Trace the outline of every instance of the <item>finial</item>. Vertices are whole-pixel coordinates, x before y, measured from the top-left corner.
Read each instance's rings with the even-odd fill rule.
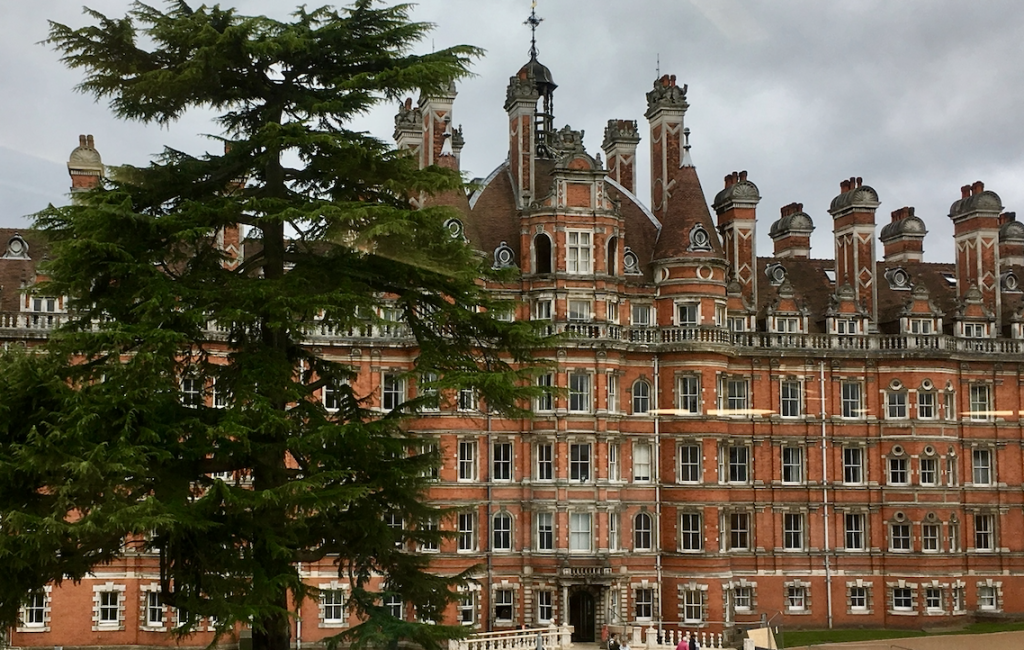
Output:
[[[523,23],[531,27],[531,47],[529,51],[531,59],[537,59],[538,51],[536,45],[536,29],[543,20],[544,19],[536,16],[536,9],[537,1],[533,0],[531,7],[531,13],[529,18]]]
[[[687,127],[682,130],[683,140],[683,155],[680,162],[680,167],[693,167],[694,165],[690,153],[691,146],[689,142],[690,129]]]

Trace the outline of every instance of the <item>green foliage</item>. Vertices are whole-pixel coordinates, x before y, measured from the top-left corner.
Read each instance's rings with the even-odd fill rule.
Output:
[[[412,91],[437,92],[464,74],[477,49],[462,46],[418,56],[409,52],[430,26],[409,21],[407,6],[384,7],[362,0],[347,9],[299,9],[290,23],[173,1],[165,12],[139,3],[121,20],[86,11],[95,24],[78,30],[52,23],[50,41],[68,65],[86,71],[80,90],[108,100],[119,117],[163,124],[196,107],[215,109],[225,152],[198,156],[168,149],[147,168],[119,168],[101,188],[78,195],[73,205],[41,211],[36,222],[52,243],[44,293],[69,296],[73,318],[39,354],[8,353],[0,361],[0,563],[7,569],[0,587],[0,618],[11,623],[25,593],[50,581],[77,580],[134,544],[159,554],[163,600],[198,616],[215,616],[222,632],[241,622],[253,625],[255,648],[287,648],[290,601],[311,595],[298,576],[296,562],[334,561],[350,585],[351,606],[366,622],[345,633],[357,645],[413,640],[429,648],[462,630],[396,620],[388,615],[373,577],[427,618],[438,619],[465,576],[432,576],[422,556],[396,549],[396,532],[384,524],[385,513],[399,515],[406,524],[398,539],[404,546],[440,537],[424,525],[444,514],[423,502],[426,471],[439,460],[404,423],[419,401],[384,414],[372,412],[348,384],[354,369],[323,357],[308,344],[314,332],[345,332],[379,322],[382,308],[398,309],[417,341],[414,374],[436,376],[435,389],[475,388],[490,409],[522,416],[538,338],[528,324],[497,321],[489,312],[497,308],[479,282],[491,273],[465,244],[448,236],[443,207],[413,210],[409,199],[461,188],[458,174],[441,168],[418,169],[414,160],[347,124],[378,102]],[[235,265],[216,238],[237,223],[248,231],[244,260]],[[215,408],[183,398],[182,384],[217,396]],[[324,385],[334,388],[339,408],[329,413],[315,396]]]

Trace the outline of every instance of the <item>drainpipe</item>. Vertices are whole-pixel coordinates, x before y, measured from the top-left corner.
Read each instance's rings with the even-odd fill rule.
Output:
[[[825,396],[824,364],[822,360],[819,364],[819,375],[821,434],[822,466],[823,514],[824,524],[824,563],[826,582],[827,616],[828,628],[833,629],[832,575],[830,561],[829,510],[827,448]]]
[[[656,559],[657,594],[659,611],[658,624],[658,636],[663,638],[663,608],[662,591],[663,577],[661,537],[660,532],[662,524],[661,512],[662,508],[660,482],[660,402],[659,357],[656,351],[653,358],[654,408],[654,451],[652,455],[652,461],[653,465],[652,472],[655,483],[655,502],[657,529],[658,533]]]
[[[296,602],[296,650],[301,650],[302,646],[302,625],[301,606],[301,602]],[[301,581],[302,567],[302,562],[297,562],[297,573]]]
[[[493,550],[492,546],[493,532],[490,528],[493,524],[492,517],[492,477],[490,470],[493,461],[492,418],[489,407],[486,416],[486,452],[488,460],[486,467],[480,467],[486,481],[487,488],[486,507],[486,528],[488,532],[483,545],[486,550],[487,558],[487,581],[489,610],[488,615],[488,631],[493,631],[494,613],[493,566]],[[481,530],[485,527],[481,525]]]

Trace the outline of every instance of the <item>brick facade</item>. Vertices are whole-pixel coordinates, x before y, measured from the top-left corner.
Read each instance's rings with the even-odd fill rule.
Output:
[[[711,216],[685,141],[686,88],[663,76],[648,95],[652,137],[652,209],[634,198],[635,121],[611,120],[604,144],[615,179],[582,146],[582,133],[550,128],[551,74],[533,58],[509,83],[510,165],[506,163],[470,196],[448,197],[461,216],[452,227],[497,264],[518,266],[518,283],[496,287],[516,302],[516,319],[533,319],[576,337],[542,354],[557,365],[540,383],[566,389],[534,403],[535,419],[513,421],[488,416],[470,395],[447,395],[441,408],[410,421],[410,428],[435,435],[444,459],[430,497],[460,514],[439,524],[461,534],[436,549],[407,549],[432,556],[434,569],[451,574],[477,565],[479,584],[448,617],[479,631],[570,621],[580,640],[599,638],[603,626],[639,622],[726,633],[780,611],[786,627],[954,625],[975,616],[1024,614],[1024,375],[1020,269],[999,256],[999,242],[1019,246],[997,195],[976,182],[951,207],[958,252],[956,263],[922,263],[923,222],[909,208],[894,214],[884,261],[875,261],[875,192],[858,178],[845,181],[832,205],[837,260],[810,257],[811,218],[792,203],[772,228],[775,256],[757,258],[754,239],[759,192],[744,173],[727,176]],[[154,557],[131,550],[83,584],[54,587],[27,603],[24,624],[10,632],[14,646],[173,646],[168,630],[176,616],[147,600],[159,578]],[[385,388],[400,398],[417,395],[417,380],[398,377],[413,366],[415,343],[399,325],[345,336],[311,336],[309,344],[359,370],[353,389],[381,407]],[[292,636],[308,644],[353,623],[345,607],[345,585],[329,563],[301,567],[305,578],[325,591],[320,601],[303,602]],[[446,98],[403,104],[395,136],[424,159],[444,158],[455,92]],[[61,303],[20,299],[2,292],[0,334],[5,341],[40,338],[61,319]],[[46,245],[33,234],[3,231],[0,275],[5,288],[31,285]],[[93,174],[99,159],[89,138],[68,163],[77,188],[83,176],[74,161]],[[222,236],[234,259],[244,259],[245,244],[234,230]],[[210,632],[199,632],[185,645],[205,646]]]

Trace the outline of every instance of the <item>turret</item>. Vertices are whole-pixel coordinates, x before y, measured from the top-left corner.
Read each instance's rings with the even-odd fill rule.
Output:
[[[636,191],[636,151],[640,138],[636,121],[626,120],[609,120],[605,129],[602,148],[606,155],[608,169],[606,175],[634,195]]]
[[[718,229],[721,235],[726,258],[732,279],[739,283],[743,296],[750,304],[757,305],[756,283],[755,279],[757,263],[755,228],[756,224],[756,207],[761,198],[757,186],[747,179],[747,171],[735,172],[725,176],[725,187],[716,196],[712,206],[717,213]]]
[[[951,205],[949,216],[953,221],[956,252],[957,286],[960,297],[964,299],[971,287],[977,287],[983,307],[993,311],[998,323],[1001,315],[1001,299],[998,280],[1000,265],[999,236],[1000,224],[999,217],[1003,209],[1000,197],[995,192],[984,190],[984,183],[978,181],[961,187],[961,199]]]

